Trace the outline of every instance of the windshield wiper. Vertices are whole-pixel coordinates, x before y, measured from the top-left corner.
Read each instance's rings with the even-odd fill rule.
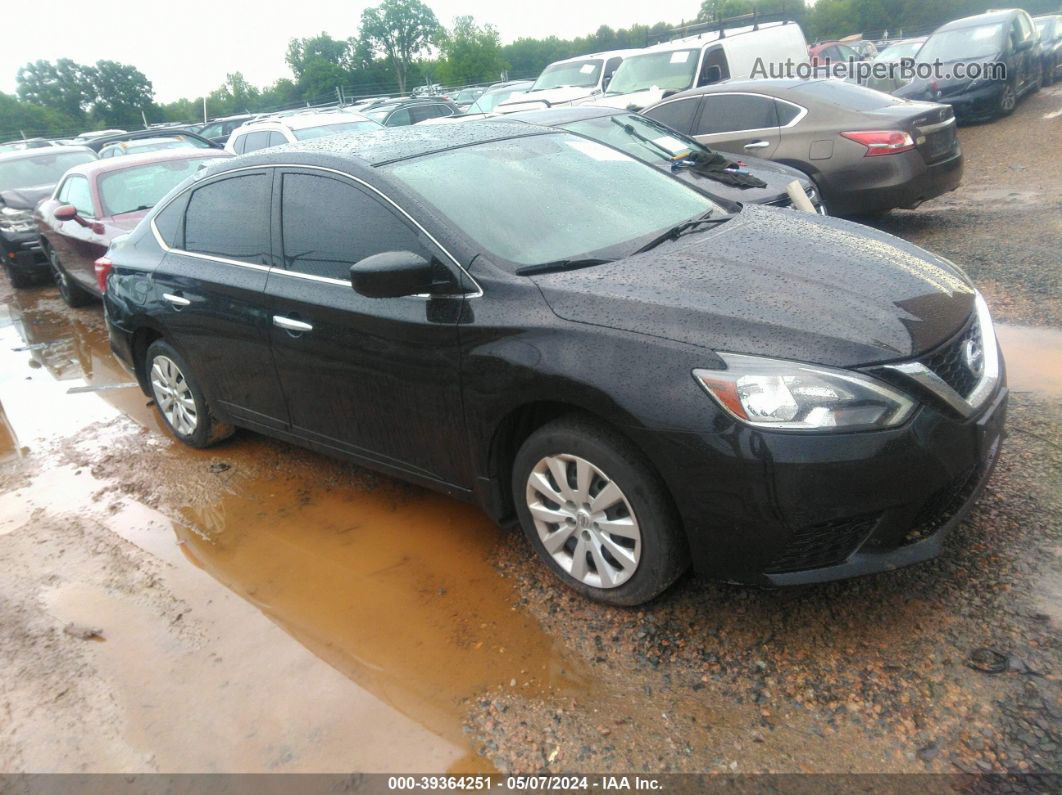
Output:
[[[707,212],[695,218],[687,220],[675,225],[651,240],[632,253],[632,255],[639,254],[654,248],[665,242],[677,239],[685,233],[705,224],[716,224],[726,222],[730,217],[712,218],[713,209],[709,209]]]
[[[600,258],[577,258],[575,259],[564,259],[551,262],[536,264],[523,267],[516,270],[516,275],[531,275],[559,271],[576,269],[614,262],[614,259]]]
[[[612,116],[610,120],[622,129],[629,135],[640,141],[653,147],[663,153],[668,159],[673,161],[677,159],[674,153],[647,136],[640,133],[628,122],[621,121],[618,117]],[[691,148],[690,153],[693,153]]]

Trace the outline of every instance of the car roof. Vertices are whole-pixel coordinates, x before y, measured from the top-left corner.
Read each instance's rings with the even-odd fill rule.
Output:
[[[240,126],[234,133],[243,133],[272,125],[284,126],[294,130],[333,124],[364,121],[373,122],[370,118],[358,112],[350,111],[335,111],[331,112],[313,112],[274,117],[264,117]]]
[[[629,114],[633,111],[606,106],[588,105],[586,106],[570,106],[535,110],[521,111],[504,115],[505,120],[514,120],[551,127],[582,120]]]
[[[735,28],[725,28],[725,36],[720,36],[720,30],[708,30],[692,35],[667,41],[660,42],[643,49],[631,51],[632,55],[653,53],[687,49],[696,49],[721,41],[725,42],[734,37],[752,33],[761,33],[797,23],[779,21],[771,23],[763,23]]]
[[[935,32],[1007,22],[1019,11],[1016,9],[1005,9],[1003,10],[990,11],[980,14],[953,20],[938,27]]]
[[[101,150],[107,148],[115,146],[138,146],[172,142],[181,140],[183,135],[174,135],[172,136],[162,136],[132,139],[112,142],[104,144]]]
[[[68,174],[76,174],[90,178],[95,178],[111,172],[124,170],[138,166],[161,162],[197,159],[232,158],[232,154],[220,149],[185,148],[155,151],[114,158],[106,158],[79,165],[69,169]]]
[[[88,152],[95,156],[95,151],[86,146],[74,145],[69,146],[55,146],[9,151],[11,152],[0,152],[0,161],[5,161],[36,157],[52,156],[63,153],[82,152]]]
[[[723,90],[738,92],[760,93],[783,98],[788,92],[798,93],[802,87],[819,82],[827,82],[823,79],[802,80],[794,79],[780,79],[776,80],[762,79],[740,79],[719,81],[706,86],[696,87],[668,96],[664,101],[669,101],[678,97],[694,96],[707,93],[716,93]]]
[[[485,120],[470,124],[432,125],[388,128],[362,133],[344,133],[291,143],[243,156],[241,162],[264,157],[273,160],[295,153],[331,155],[358,160],[369,166],[375,166],[428,154],[494,141],[557,132],[552,129],[516,121]]]
[[[630,48],[608,51],[603,51],[581,55],[558,60],[547,65],[550,66],[571,62],[592,59],[605,59],[618,56],[624,57],[628,57],[637,53],[643,52],[643,50],[638,48]]]

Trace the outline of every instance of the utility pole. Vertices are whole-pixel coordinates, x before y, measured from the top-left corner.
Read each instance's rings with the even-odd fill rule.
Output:
[[[341,87],[337,86],[336,89],[336,93],[338,101],[339,106],[341,109],[344,105],[344,100],[342,91]]]
[[[205,125],[208,122],[207,111],[207,98],[205,95],[203,98],[203,121]]]
[[[144,128],[144,129],[148,129],[148,124],[144,110],[142,108],[141,112]]]

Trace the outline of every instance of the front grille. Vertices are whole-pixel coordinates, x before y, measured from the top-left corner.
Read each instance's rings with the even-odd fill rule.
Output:
[[[980,326],[975,315],[967,327],[962,333],[945,345],[919,360],[924,365],[943,380],[963,398],[967,398],[979,381],[979,377],[965,364],[964,350],[968,342],[972,342],[978,347],[982,347],[982,338]]]
[[[804,528],[796,532],[782,552],[764,569],[768,573],[777,573],[825,567],[842,563],[856,551],[871,533],[880,515],[875,514],[853,519],[837,520]]]

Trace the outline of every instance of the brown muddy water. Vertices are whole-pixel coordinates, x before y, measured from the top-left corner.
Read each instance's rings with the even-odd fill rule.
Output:
[[[32,521],[87,522],[147,554],[160,565],[158,580],[192,610],[160,616],[132,589],[115,588],[114,574],[70,578],[45,590],[45,609],[59,623],[105,624],[105,641],[87,651],[105,674],[120,713],[120,743],[84,750],[103,769],[226,770],[489,770],[489,764],[474,755],[463,725],[470,703],[483,693],[505,687],[527,699],[563,704],[596,699],[603,705],[627,698],[601,684],[527,613],[515,607],[514,587],[491,563],[501,532],[475,507],[378,477],[353,488],[336,485],[337,464],[281,446],[277,469],[261,470],[270,442],[243,433],[219,451],[190,451],[171,441],[131,378],[111,355],[97,307],[71,313],[49,292],[18,293],[0,307],[0,463],[33,471],[23,486],[0,496],[0,535],[16,534]],[[127,480],[179,480],[210,469],[225,485],[151,508],[122,482],[80,466],[63,453],[62,440],[81,436],[82,454],[163,448],[170,466],[156,473],[130,473]],[[1062,396],[1062,332],[999,325],[1011,389]],[[298,473],[284,473],[283,456],[289,451],[301,461]],[[55,769],[47,754],[27,762],[30,769]],[[178,621],[195,628],[188,637],[172,633]],[[215,708],[197,708],[206,693]],[[197,736],[191,747],[181,737]]]

